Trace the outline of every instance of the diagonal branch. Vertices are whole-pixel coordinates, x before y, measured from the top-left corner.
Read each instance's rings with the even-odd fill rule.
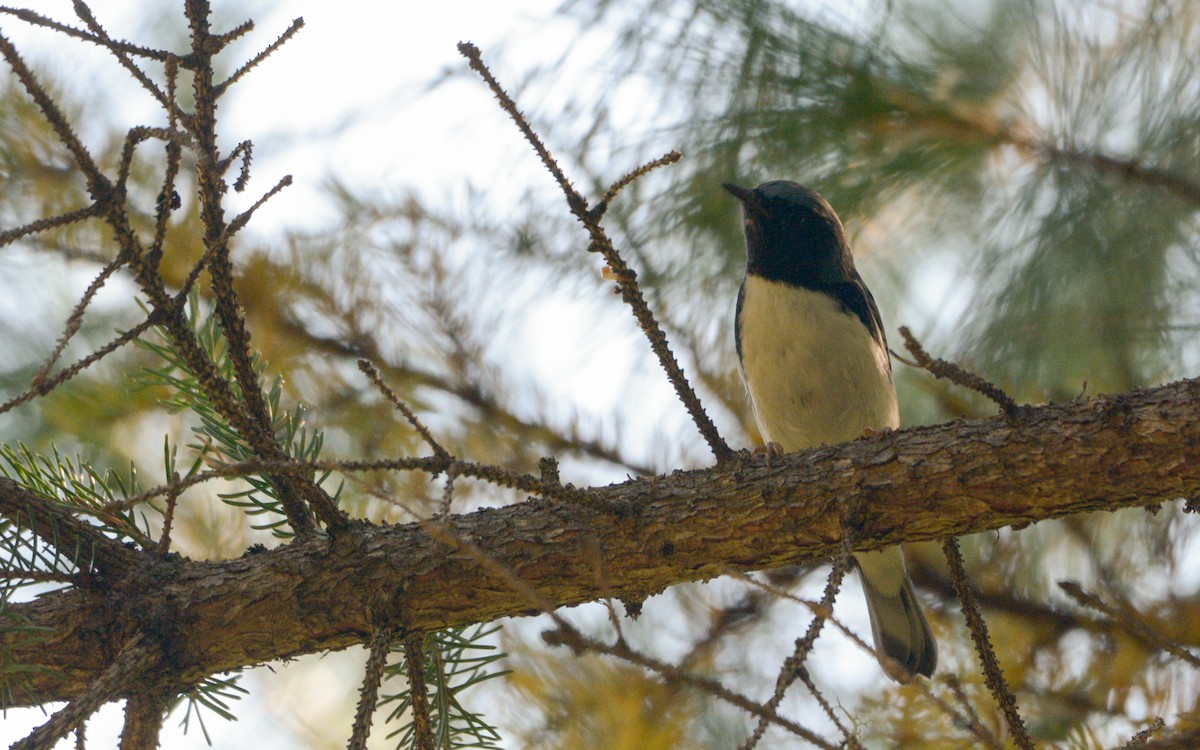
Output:
[[[103,704],[119,697],[122,690],[160,661],[161,654],[147,638],[136,636],[122,648],[109,667],[98,676],[93,683],[29,735],[11,746],[12,750],[47,750],[99,708]]]
[[[75,555],[74,564],[85,573],[94,568],[102,574],[117,575],[137,565],[140,554],[102,533],[100,529],[77,518],[61,503],[39,496],[10,479],[0,476],[0,517],[7,519],[18,528],[26,528],[44,542],[65,555]]]
[[[600,221],[608,205],[602,201],[593,209],[589,207],[586,199],[576,190],[512,99],[483,62],[478,48],[469,43],[459,43],[459,51],[488,85],[504,110],[513,120],[563,191],[570,211],[584,225],[591,239],[589,250],[599,252],[604,258],[612,275],[616,279],[622,299],[628,304],[679,398],[720,464],[734,454],[705,410],[670,348],[665,334],[649,307],[637,282],[636,272],[629,268],[612,243]],[[635,178],[656,167],[677,161],[679,156],[675,151],[640,168],[618,181],[607,193],[609,198]]]

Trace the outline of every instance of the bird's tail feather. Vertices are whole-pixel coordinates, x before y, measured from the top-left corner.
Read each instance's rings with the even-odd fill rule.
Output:
[[[904,565],[903,555],[899,546],[875,552],[856,555],[866,598],[875,647],[881,656],[881,665],[891,678],[905,682],[916,674],[931,676],[936,666],[937,656],[936,643],[929,625],[921,610]]]

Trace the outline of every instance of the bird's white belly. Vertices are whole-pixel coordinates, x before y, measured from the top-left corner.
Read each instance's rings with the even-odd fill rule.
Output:
[[[875,341],[859,318],[826,294],[752,276],[746,279],[740,315],[742,365],[756,419],[764,438],[789,451],[857,439],[865,430],[899,427],[899,413],[886,350]]]

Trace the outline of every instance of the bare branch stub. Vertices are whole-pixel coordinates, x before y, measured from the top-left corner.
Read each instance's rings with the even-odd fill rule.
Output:
[[[1005,679],[989,637],[986,623],[981,614],[965,570],[962,556],[955,537],[943,541],[943,549],[949,564],[953,583],[977,653],[986,683],[1004,716],[1011,736],[1016,745],[1023,750],[1032,750],[1036,747],[1025,726],[1014,696]]]
[[[772,697],[763,706],[772,711],[777,710],[787,690],[806,669],[805,662],[813,647],[827,619],[827,615],[815,614],[803,636],[795,641],[793,653],[786,658],[779,672]],[[832,567],[819,606],[821,612],[832,612],[833,605],[849,566],[850,554],[850,535],[845,533],[841,550]],[[759,723],[749,737],[739,746],[739,750],[753,750],[761,740],[767,727],[767,721],[760,717]]]
[[[938,378],[943,378],[961,386],[977,392],[996,403],[1010,420],[1019,416],[1020,408],[1013,399],[998,386],[975,374],[967,371],[952,362],[931,357],[924,349],[906,326],[901,326],[899,331],[904,339],[906,347],[916,360],[918,366],[926,370]]]
[[[414,733],[414,747],[418,750],[435,750],[436,746],[434,737],[428,688],[425,677],[425,636],[419,633],[407,635],[404,643],[405,665],[410,691],[410,704]]]
[[[375,367],[367,360],[361,358],[358,362],[359,368],[381,392],[387,400],[393,404],[431,449],[435,455],[448,461],[452,460],[451,454],[434,438],[432,434],[419,418],[397,395],[382,379]]]
[[[385,628],[377,632],[372,640],[363,680],[360,689],[360,695],[350,740],[347,746],[349,750],[365,750],[378,700],[378,695],[393,640],[393,633]]]
[[[588,249],[601,253],[617,282],[621,297],[630,308],[676,392],[719,463],[723,463],[733,456],[733,452],[712,422],[670,348],[666,336],[649,307],[638,285],[636,273],[627,265],[614,246],[599,221],[601,211],[590,209],[587,200],[577,191],[508,93],[503,88],[482,60],[479,48],[464,41],[458,45],[459,51],[487,84],[505,111],[534,149],[563,192],[570,210],[588,231],[591,241]],[[658,166],[676,161],[671,153],[640,168],[626,176],[631,180]],[[628,182],[618,181],[610,192],[614,194]]]

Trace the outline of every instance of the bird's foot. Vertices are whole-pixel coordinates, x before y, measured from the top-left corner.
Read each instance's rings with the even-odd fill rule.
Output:
[[[755,463],[764,464],[769,468],[772,464],[773,460],[785,454],[782,447],[779,443],[769,442],[764,445],[756,447],[751,453],[752,459]]]

